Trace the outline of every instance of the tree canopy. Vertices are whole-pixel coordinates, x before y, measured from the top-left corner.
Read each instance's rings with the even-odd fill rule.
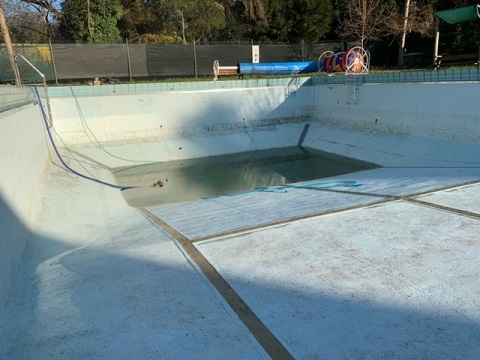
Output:
[[[261,42],[314,43],[324,39],[331,40],[345,39],[360,41],[368,50],[378,43],[398,44],[401,48],[412,39],[434,36],[434,11],[476,4],[475,0],[315,0],[102,0],[2,0],[0,4],[4,8],[13,42],[41,42],[47,40],[76,41],[94,43],[120,43],[127,39],[131,42],[181,43],[244,42],[257,41]],[[452,48],[460,51],[478,46],[480,24],[449,26],[442,41],[449,42]]]
[[[276,1],[272,0],[268,2],[267,20],[269,25],[266,32],[267,36],[275,41],[296,42],[304,41],[309,42],[313,42],[318,41],[324,38],[326,33],[330,31],[334,14],[332,0],[292,0]]]
[[[121,17],[123,9],[117,0],[65,0],[62,4],[62,14],[59,25],[60,32],[67,38],[77,41],[82,41],[94,43],[116,43],[122,41],[117,24]]]

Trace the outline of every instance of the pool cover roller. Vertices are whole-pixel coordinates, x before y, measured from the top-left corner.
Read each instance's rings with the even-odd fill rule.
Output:
[[[283,75],[313,73],[321,71],[328,73],[338,73],[342,72],[355,74],[368,72],[369,54],[360,47],[356,47],[348,51],[343,51],[335,53],[331,52],[326,52],[321,55],[318,61],[298,62],[276,62],[254,63],[237,63],[237,75],[252,75],[256,74],[271,75]]]

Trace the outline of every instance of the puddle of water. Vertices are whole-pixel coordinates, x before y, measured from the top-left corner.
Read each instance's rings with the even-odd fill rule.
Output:
[[[176,203],[237,193],[265,187],[278,186],[339,175],[378,167],[377,165],[318,151],[310,148],[288,147],[282,148],[247,152],[193,159],[166,162],[112,170],[118,184],[139,187],[123,191],[123,195],[129,205],[135,207],[144,207],[172,203]],[[163,186],[151,186],[160,180]]]

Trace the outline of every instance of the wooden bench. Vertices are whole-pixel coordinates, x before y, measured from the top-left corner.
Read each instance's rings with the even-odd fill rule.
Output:
[[[462,65],[479,65],[480,57],[478,53],[476,54],[470,54],[448,55],[438,55],[435,59],[435,63],[434,65],[436,69],[443,66]]]
[[[237,66],[220,66],[218,69],[218,76],[228,76],[237,75]]]
[[[230,76],[237,75],[241,76],[238,73],[238,66],[220,66],[218,61],[216,59],[213,66],[214,78],[214,80],[218,80],[219,75],[220,76]]]

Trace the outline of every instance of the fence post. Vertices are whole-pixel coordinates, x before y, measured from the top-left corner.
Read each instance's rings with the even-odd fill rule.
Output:
[[[132,82],[131,62],[130,58],[129,49],[128,39],[127,38],[125,39],[126,45],[127,62],[127,66],[129,78],[130,82]]]
[[[55,82],[57,86],[58,84],[58,80],[57,75],[55,62],[53,49],[51,41],[51,39],[49,36],[49,44],[51,57],[52,61],[53,71],[55,79]]]
[[[194,62],[194,69],[195,77],[196,79],[198,75],[197,72],[197,64],[196,49],[195,38],[193,38],[193,46]]]
[[[305,61],[305,43],[303,39],[301,41],[301,52],[302,62]]]

